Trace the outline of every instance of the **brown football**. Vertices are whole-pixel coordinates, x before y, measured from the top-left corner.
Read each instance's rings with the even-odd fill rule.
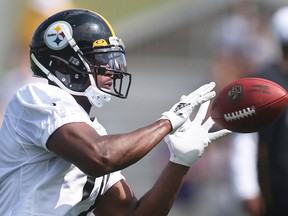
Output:
[[[210,115],[217,125],[235,132],[244,133],[256,132],[264,128],[272,123],[281,115],[288,105],[288,98],[286,90],[279,85],[269,80],[260,78],[250,77],[248,78],[243,78],[232,82],[225,86],[216,96],[213,100],[210,107]]]

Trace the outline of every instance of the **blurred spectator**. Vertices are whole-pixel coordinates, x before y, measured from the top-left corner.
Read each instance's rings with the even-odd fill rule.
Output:
[[[237,134],[232,144],[231,159],[232,180],[233,180],[236,192],[251,216],[288,216],[288,207],[287,203],[288,197],[288,134],[288,110],[286,110],[282,116],[270,126],[261,131],[256,134]],[[288,90],[288,7],[283,7],[276,11],[272,18],[272,27],[279,45],[281,53],[281,59],[266,65],[253,75],[259,77],[271,80],[279,84]]]
[[[228,15],[224,17],[215,24],[212,35],[213,53],[213,60],[211,78],[217,85],[216,91],[218,92],[226,85],[232,81],[252,75],[254,71],[266,62],[276,60],[277,54],[275,45],[273,41],[273,36],[270,31],[258,4],[254,1],[250,0],[233,1]],[[243,149],[238,151],[239,155],[242,154],[241,158],[236,158],[230,163],[229,151],[235,151],[236,147],[231,145],[237,138],[235,133],[233,135],[222,140],[214,146],[214,151],[222,155],[223,164],[228,164],[230,165],[218,168],[218,172],[225,176],[228,175],[226,179],[227,189],[226,196],[226,200],[233,204],[235,208],[239,208],[237,212],[229,212],[235,214],[246,215],[245,209],[242,207],[242,203],[238,201],[244,196],[249,197],[252,203],[246,203],[249,205],[253,204],[252,208],[256,209],[260,211],[261,205],[259,193],[260,189],[257,180],[247,182],[245,178],[247,173],[255,173],[256,167],[251,166],[248,157],[243,155],[248,153],[253,156],[257,150],[256,146],[247,149],[246,147],[253,143],[257,136],[253,136],[243,137],[241,142]],[[237,168],[240,162],[245,170],[235,169],[239,177],[238,181],[242,181],[243,185],[243,190],[235,195],[235,182],[231,182],[229,175],[230,167],[232,163]],[[257,214],[252,215],[256,216]]]
[[[45,80],[33,77],[30,69],[29,54],[29,44],[33,33],[37,26],[45,19],[50,15],[55,13],[63,9],[73,7],[74,3],[70,0],[27,0],[21,14],[18,19],[19,20],[14,31],[15,31],[15,36],[12,40],[11,47],[13,48],[8,52],[12,51],[11,56],[11,62],[9,62],[10,68],[3,76],[0,83],[0,99],[1,103],[0,108],[0,122],[2,123],[3,114],[7,105],[8,101],[12,98],[13,93],[21,86],[26,83],[31,82],[46,82]]]
[[[228,15],[223,17],[219,22],[215,24],[214,30],[212,34],[213,56],[212,80],[216,82],[219,90],[228,83],[237,79],[250,75],[257,68],[265,62],[275,57],[275,48],[272,42],[270,33],[267,29],[266,23],[262,15],[258,5],[251,0],[237,0],[232,3],[230,11]]]

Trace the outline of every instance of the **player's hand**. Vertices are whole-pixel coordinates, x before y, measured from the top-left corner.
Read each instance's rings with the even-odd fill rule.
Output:
[[[209,133],[209,131],[212,127],[214,125],[214,121],[210,117],[202,124],[207,112],[210,102],[209,100],[201,105],[198,112],[195,117],[193,121],[188,118],[186,122],[174,133],[166,136],[165,140],[168,145],[170,153],[170,161],[175,163],[190,167],[193,163],[195,161],[204,153],[204,149],[208,146],[208,144],[221,138],[231,133],[231,131],[225,129],[218,131]]]
[[[211,83],[203,85],[196,90],[191,93],[187,96],[182,96],[180,102],[176,103],[169,111],[163,113],[161,119],[168,119],[172,125],[172,129],[171,133],[175,132],[178,128],[182,126],[184,122],[188,119],[195,107],[196,107],[205,102],[209,100],[215,96],[215,91],[213,91],[215,84],[216,83],[212,82]]]

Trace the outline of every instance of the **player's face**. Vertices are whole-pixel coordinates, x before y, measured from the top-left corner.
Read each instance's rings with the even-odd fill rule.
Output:
[[[113,76],[113,72],[107,70],[106,69],[105,74],[101,75],[97,75],[97,79],[96,82],[97,82],[99,87],[109,91],[113,83],[112,76]]]
[[[112,95],[124,97],[126,98],[128,93],[131,81],[131,75],[127,71],[127,67],[124,53],[120,52],[111,52],[109,53],[95,53],[97,54],[91,53],[93,55],[87,54],[87,59],[89,63],[91,72],[94,76],[95,82],[97,87],[104,92]]]

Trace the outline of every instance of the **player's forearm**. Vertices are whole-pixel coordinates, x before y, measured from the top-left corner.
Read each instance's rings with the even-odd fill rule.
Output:
[[[161,141],[172,129],[170,122],[167,120],[160,120],[152,124],[130,133],[115,135],[109,135],[101,136],[94,131],[96,130],[85,123],[76,123],[66,124],[54,132],[50,137],[47,143],[47,148],[64,159],[74,164],[87,174],[87,175],[96,177],[119,170],[123,169],[136,162],[143,157]]]
[[[159,143],[171,130],[171,124],[166,120],[160,120],[155,123],[130,133],[118,135],[109,135],[101,138],[101,144],[97,144],[99,149],[101,152],[99,155],[103,158],[100,160],[106,163],[102,165],[106,168],[105,172],[109,172],[125,168],[134,163],[143,157]]]
[[[169,162],[166,167],[163,171],[155,184],[151,190],[149,191],[139,200],[137,208],[134,215],[141,216],[163,216],[168,214],[172,206],[183,183],[185,177],[189,169],[188,167],[177,164]]]

